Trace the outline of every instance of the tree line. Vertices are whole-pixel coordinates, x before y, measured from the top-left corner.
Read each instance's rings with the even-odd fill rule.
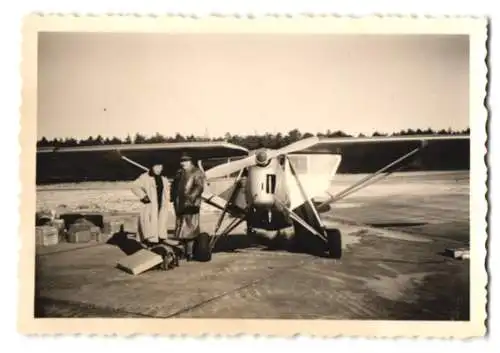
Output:
[[[149,136],[143,134],[137,133],[133,136],[128,135],[125,139],[116,137],[90,136],[86,139],[64,138],[60,138],[48,139],[44,137],[37,141],[37,147],[69,147],[84,146],[107,145],[161,143],[173,142],[214,141],[225,141],[242,146],[248,149],[265,148],[279,148],[301,139],[314,136],[314,134],[308,132],[303,133],[298,129],[294,129],[285,134],[281,133],[268,133],[260,135],[255,134],[242,136],[227,133],[222,137],[213,137],[189,135],[187,136],[177,133],[173,136],[165,136],[159,133]],[[467,135],[471,132],[469,128],[462,130],[443,129],[436,131],[429,128],[424,130],[420,129],[411,129],[403,130],[389,134],[387,133],[375,132],[370,136],[398,136],[421,135]],[[323,133],[315,133],[319,137],[370,137],[360,133],[356,136],[348,134],[342,131],[334,131],[328,130]]]

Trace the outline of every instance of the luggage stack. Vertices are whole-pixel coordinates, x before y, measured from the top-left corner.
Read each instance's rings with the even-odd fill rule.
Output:
[[[137,231],[136,221],[135,217],[122,218],[110,217],[105,221],[103,214],[95,213],[82,214],[72,213],[58,215],[53,211],[36,212],[36,246],[52,246],[63,242],[77,244],[94,242],[99,243],[106,243],[115,234],[123,232],[134,233]]]

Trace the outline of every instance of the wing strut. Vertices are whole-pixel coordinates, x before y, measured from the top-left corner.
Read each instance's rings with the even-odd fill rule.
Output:
[[[353,185],[334,195],[330,194],[331,198],[328,200],[320,204],[318,207],[320,210],[325,207],[340,200],[348,195],[360,190],[368,185],[368,183],[377,177],[381,174],[385,172],[392,167],[408,158],[417,153],[421,150],[426,147],[426,144],[422,144],[422,146],[416,148],[405,155],[372,174],[369,175],[357,182]]]
[[[241,169],[238,175],[233,184],[233,188],[230,196],[224,207],[216,225],[215,229],[215,233],[217,233],[227,212],[227,211],[234,199],[237,191],[238,189],[238,183],[240,180],[243,173],[244,169]]]
[[[217,241],[221,236],[225,236],[227,235],[238,226],[246,219],[244,218],[234,218],[230,223],[224,230],[224,231],[219,234],[213,234],[215,235],[211,238],[210,245],[210,246],[211,251],[214,247]]]
[[[149,169],[142,165],[134,161],[123,155],[122,154],[119,150],[116,150],[116,151],[120,157],[120,158],[133,165],[139,168],[144,170],[145,171],[149,171]]]
[[[291,218],[301,225],[310,232],[314,234],[324,241],[327,242],[327,240],[325,236],[320,233],[306,222],[294,212],[285,205],[281,200],[277,199],[276,200],[276,201],[282,208],[284,210],[288,213]]]
[[[124,156],[119,152],[121,151],[117,151],[121,158],[131,164],[144,170],[145,171],[149,171],[149,169],[142,165],[130,159],[125,156]]]

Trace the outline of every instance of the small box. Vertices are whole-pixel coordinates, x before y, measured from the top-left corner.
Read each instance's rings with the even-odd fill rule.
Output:
[[[138,232],[138,218],[136,217],[128,217],[130,218],[126,218],[123,222],[122,221],[123,225],[124,232],[128,233],[132,233],[134,234]]]
[[[121,227],[122,229],[123,222],[116,220],[109,220],[104,222],[103,231],[103,233],[110,234],[108,235],[113,235],[121,232]]]
[[[98,241],[99,236],[101,235],[101,231],[100,227],[96,226],[91,226],[89,230],[90,231],[92,240]]]
[[[92,234],[90,230],[78,230],[80,231],[69,232],[68,235],[68,242],[73,243],[86,243],[91,241],[92,239]]]
[[[117,263],[117,267],[133,275],[137,275],[163,263],[163,259],[162,256],[146,249],[142,249],[131,255],[126,257]]]
[[[43,226],[37,226],[36,229],[36,245],[47,246],[49,246],[58,244],[59,240],[59,232],[57,228],[52,226],[45,225]]]
[[[93,239],[98,242],[101,243],[105,243],[111,238],[112,234],[105,233],[103,232],[99,232],[99,233],[94,235]]]
[[[60,233],[64,232],[65,228],[65,223],[63,219],[54,219],[51,223],[51,225],[58,229],[58,230]]]

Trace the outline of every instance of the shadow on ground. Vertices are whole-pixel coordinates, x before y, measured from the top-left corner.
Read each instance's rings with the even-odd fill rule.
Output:
[[[368,226],[375,228],[398,228],[413,227],[424,226],[428,224],[429,223],[423,222],[400,222],[384,223],[378,222],[380,223],[367,223]]]
[[[213,253],[234,253],[242,250],[259,248],[263,251],[287,251],[293,253],[305,253],[322,257],[324,256],[323,252],[313,248],[304,246],[297,246],[298,242],[293,242],[284,236],[279,234],[273,238],[269,238],[253,235],[249,235],[242,233],[236,233],[219,238],[214,246]],[[137,239],[135,234],[126,232],[122,230],[113,235],[106,243],[116,246],[126,255],[131,255],[144,248]]]
[[[131,237],[130,233],[125,232],[121,231],[114,234],[107,242],[108,244],[117,246],[123,252],[127,255],[131,255],[140,250],[144,248],[143,247],[140,242],[135,239]]]

